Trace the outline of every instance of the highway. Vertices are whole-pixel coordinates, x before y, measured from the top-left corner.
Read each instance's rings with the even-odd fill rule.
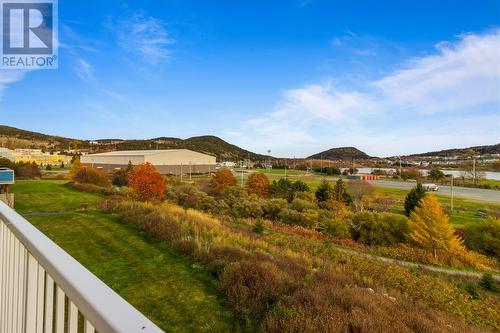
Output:
[[[453,191],[454,197],[461,198],[484,201],[493,203],[500,204],[500,190],[494,190],[460,187],[454,186]],[[380,187],[409,190],[415,186],[416,182],[410,182],[391,180],[373,180],[369,182],[375,186]],[[451,186],[439,185],[439,190],[435,193],[438,195],[451,196]],[[324,178],[330,181],[336,181],[339,177],[332,177],[328,176]],[[284,174],[275,174],[265,173],[269,176],[284,176]],[[301,176],[290,176],[292,178],[300,180]],[[247,171],[244,171],[244,176],[247,177]],[[239,171],[236,176],[242,176]],[[305,175],[302,177],[311,177],[311,175],[307,176]]]
[[[495,190],[482,189],[474,188],[456,187],[456,185],[453,189],[454,197],[457,197],[471,199],[485,201],[500,204],[500,191]],[[385,180],[374,180],[369,182],[375,186],[390,188],[403,189],[408,190],[414,187],[416,183],[408,182]],[[440,189],[435,193],[441,195],[451,196],[451,186],[438,185]]]

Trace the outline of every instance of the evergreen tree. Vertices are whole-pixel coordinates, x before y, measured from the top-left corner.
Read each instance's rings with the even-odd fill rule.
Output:
[[[318,188],[315,193],[316,199],[320,202],[325,202],[330,200],[333,196],[333,188],[329,182],[325,180],[323,180],[323,181]]]
[[[412,241],[421,248],[432,251],[434,258],[437,259],[437,250],[453,251],[459,249],[464,249],[460,239],[454,233],[453,227],[449,224],[448,217],[439,204],[436,198],[433,194],[427,194],[421,199],[420,203],[411,214],[408,224]]]
[[[406,215],[409,216],[412,212],[419,204],[420,200],[425,196],[426,192],[422,185],[418,182],[417,186],[412,189],[407,195],[405,199],[404,206]]]
[[[350,195],[347,190],[346,184],[345,183],[342,179],[338,179],[333,189],[333,199],[339,202],[342,202],[348,205],[352,203],[352,199]]]

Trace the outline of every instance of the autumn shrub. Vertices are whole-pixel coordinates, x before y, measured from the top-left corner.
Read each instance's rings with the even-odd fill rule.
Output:
[[[118,169],[120,170],[115,170],[112,175],[112,184],[118,186],[128,186],[129,182],[129,171],[126,169]]]
[[[376,248],[375,253],[382,256],[400,260],[409,261],[420,263],[436,265],[444,265],[459,268],[471,268],[485,270],[493,270],[498,264],[493,260],[474,252],[466,251],[459,251],[453,252],[441,250],[437,250],[437,254],[436,257],[430,252],[420,248],[417,248],[408,244],[397,244],[389,247],[380,247]]]
[[[278,215],[278,220],[282,223],[292,225],[296,225],[308,228],[314,228],[318,225],[319,219],[319,212],[316,210],[307,210],[300,212],[290,208],[284,208]]]
[[[469,224],[464,229],[464,243],[468,249],[490,256],[497,258],[500,258],[500,219],[491,217],[483,221]]]
[[[16,176],[20,178],[29,179],[40,178],[41,176],[41,171],[39,167],[34,163],[21,163],[19,164],[18,164],[15,170]]]
[[[370,195],[362,197],[361,203],[362,207],[367,210],[379,212],[390,212],[393,206],[397,203],[396,199],[386,194],[376,193]]]
[[[408,242],[409,234],[406,217],[399,214],[365,212],[356,213],[352,219],[352,234],[354,239],[368,245],[379,245],[386,246],[398,243]]]
[[[324,237],[323,233],[319,232],[320,231],[313,230],[299,226],[279,225],[273,224],[269,224],[268,227],[275,230],[291,233],[304,237],[316,240],[320,240],[324,239]]]
[[[172,201],[185,208],[191,208],[213,213],[221,212],[220,206],[215,198],[202,191],[198,190],[194,185],[184,184],[171,189],[167,194],[167,198]]]
[[[330,237],[337,239],[345,239],[350,238],[351,234],[350,233],[350,226],[347,221],[342,219],[335,218],[333,219],[325,219],[321,220],[321,226],[324,233]]]
[[[318,207],[315,202],[314,202],[307,200],[296,198],[290,203],[290,208],[295,210],[299,212],[303,212],[307,210],[314,210],[318,208]]]
[[[431,310],[408,301],[395,294],[391,295],[386,292],[354,285],[349,275],[338,272],[319,270],[308,285],[295,290],[291,296],[280,300],[277,304],[266,316],[263,323],[263,332],[302,332],[306,333],[325,332],[358,332],[362,333],[409,332],[443,332],[447,331],[466,332],[476,332],[480,331],[463,324],[460,320],[439,311]]]
[[[220,278],[218,286],[227,299],[238,316],[248,321],[263,317],[267,310],[293,287],[290,284],[289,277],[284,273],[280,271],[276,265],[271,262],[258,261],[252,260],[243,261],[232,263],[226,266]]]
[[[279,214],[283,209],[287,207],[288,203],[286,199],[276,198],[270,198],[272,199],[265,200],[262,205],[262,209],[264,214],[264,217],[269,219],[271,220],[275,220],[277,219]]]
[[[132,170],[129,172],[130,186],[132,188],[132,192],[137,199],[141,201],[155,202],[159,202],[163,200],[166,192],[166,184],[165,179],[161,176],[153,165],[149,163],[145,163],[134,166]]]
[[[371,185],[368,181],[362,180],[351,180],[348,184],[348,192],[351,198],[354,205],[354,208],[358,211],[368,208],[364,206],[365,200],[362,199],[368,197],[373,193],[374,189],[373,185]]]
[[[236,185],[237,181],[231,170],[227,168],[222,168],[218,170],[212,175],[211,182],[210,181],[211,187],[212,189],[215,193],[220,194],[228,187]]]
[[[269,194],[270,183],[268,178],[265,174],[257,172],[253,172],[248,176],[247,183],[246,187],[249,194],[253,194],[263,198],[267,197]]]
[[[101,169],[83,166],[76,170],[73,176],[72,180],[79,183],[84,184],[91,184],[102,187],[108,187],[111,185],[106,172]]]
[[[330,212],[332,217],[335,218],[342,219],[346,219],[350,214],[349,208],[348,208],[347,204],[343,201],[339,201],[335,199],[332,199],[322,203],[321,207],[329,211]]]

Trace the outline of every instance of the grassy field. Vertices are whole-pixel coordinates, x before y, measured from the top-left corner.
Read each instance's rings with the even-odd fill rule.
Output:
[[[461,227],[471,223],[477,223],[483,221],[484,219],[476,214],[478,210],[500,209],[500,205],[497,205],[485,202],[477,201],[469,199],[457,198],[454,199],[454,210],[450,212],[451,204],[450,197],[440,195],[436,195],[437,199],[443,207],[447,209],[451,223],[456,227]],[[379,193],[384,193],[398,200],[398,201],[392,208],[398,212],[404,213],[404,200],[408,192],[407,190],[380,187],[376,187],[375,191]]]
[[[285,173],[285,169],[256,169],[252,171],[254,171],[261,172],[266,174],[279,175],[284,175]],[[287,175],[303,175],[307,173],[305,171],[297,170],[293,170],[287,169],[286,172]]]
[[[114,216],[90,210],[74,211],[80,208],[92,205],[101,200],[100,196],[74,191],[64,186],[64,181],[19,181],[12,189],[16,196],[16,208],[21,213],[69,211],[69,215],[31,216],[27,219],[63,248],[108,285],[167,332],[214,332],[233,331],[235,328],[232,314],[225,305],[215,286],[215,281],[206,271],[186,257],[178,255],[163,243],[152,239],[132,225],[121,224]]]

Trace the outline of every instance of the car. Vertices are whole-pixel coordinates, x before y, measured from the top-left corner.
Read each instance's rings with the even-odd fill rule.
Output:
[[[436,184],[430,183],[425,183],[427,184],[422,184],[423,188],[427,191],[438,191],[439,189],[439,188]]]

